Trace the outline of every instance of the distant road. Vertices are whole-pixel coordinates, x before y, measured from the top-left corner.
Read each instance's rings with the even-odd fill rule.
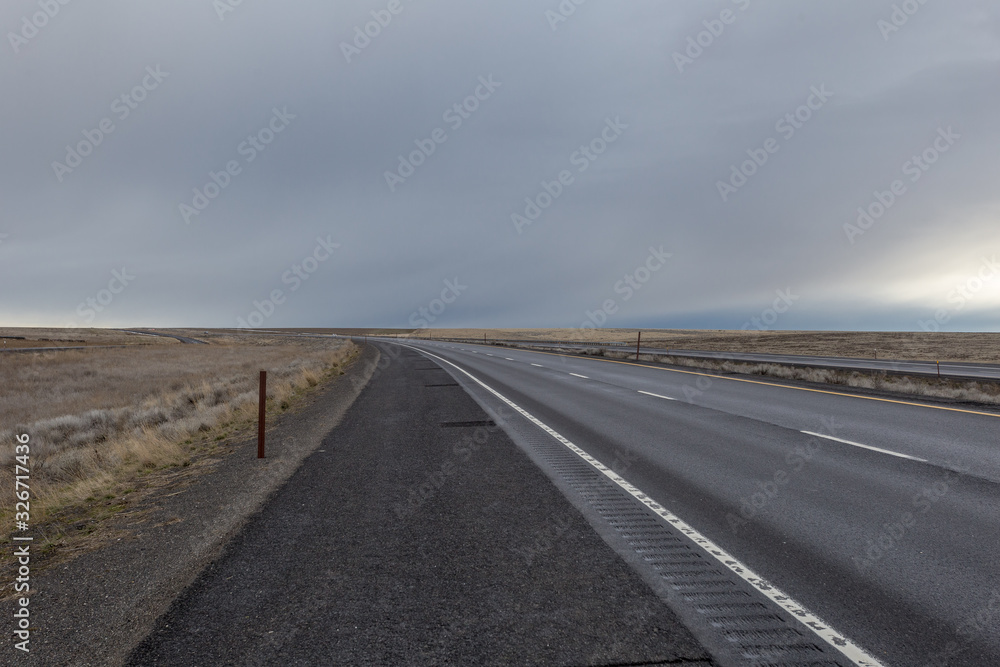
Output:
[[[180,336],[175,334],[166,333],[154,331],[140,330],[118,330],[126,333],[174,338],[185,344],[209,344],[204,341],[192,338]]]
[[[48,352],[55,351],[85,350],[94,349],[123,348],[134,347],[134,345],[95,345],[91,346],[52,347],[11,348],[7,349],[0,348],[0,352],[15,353]]]
[[[933,361],[904,361],[780,354],[719,352],[715,351],[683,350],[642,346],[639,351],[644,354],[658,354],[692,358],[702,358],[759,363],[774,363],[836,369],[850,369],[894,372],[918,375],[938,376],[938,365]],[[1000,379],[1000,364],[953,362],[940,363],[941,377],[962,378]],[[550,348],[557,347],[572,349],[599,348],[621,351],[635,351],[635,345],[587,343],[528,341],[508,341],[520,347]],[[483,344],[478,340],[465,342]],[[488,341],[494,344],[506,341]]]

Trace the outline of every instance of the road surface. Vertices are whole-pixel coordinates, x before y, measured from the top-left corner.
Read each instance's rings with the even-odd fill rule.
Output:
[[[996,445],[1000,416],[994,411],[919,400],[905,401],[783,385],[777,382],[720,376],[631,363],[455,343],[421,342],[408,344],[432,354],[486,406],[515,404],[537,421],[512,421],[508,429],[519,444],[541,434],[555,442],[554,433],[621,474],[624,481],[660,505],[885,665],[1000,665],[1000,521],[1000,448]]]
[[[201,340],[169,333],[145,330],[119,330],[125,333],[173,338],[185,344],[207,344],[206,342]]]

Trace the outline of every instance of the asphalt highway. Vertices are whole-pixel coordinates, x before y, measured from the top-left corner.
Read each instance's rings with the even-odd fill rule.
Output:
[[[204,341],[169,333],[145,330],[120,330],[126,333],[173,338],[185,344],[208,344]]]
[[[533,429],[555,443],[557,435],[618,473],[627,483],[766,580],[874,659],[869,665],[1000,665],[1000,450],[997,437],[1000,415],[988,409],[918,400],[902,400],[743,377],[728,377],[649,365],[478,345],[441,342],[407,342],[408,347],[428,352],[487,409],[516,406],[532,417],[506,429],[519,444]]]

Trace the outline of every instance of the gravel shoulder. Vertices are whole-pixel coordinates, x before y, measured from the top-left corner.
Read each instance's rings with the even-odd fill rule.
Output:
[[[168,482],[107,522],[112,541],[103,547],[32,575],[30,654],[15,650],[12,638],[4,648],[0,663],[54,666],[120,665],[131,649],[145,637],[170,604],[220,552],[223,547],[299,467],[343,417],[374,372],[380,356],[374,346],[364,346],[358,359],[338,378],[312,395],[307,405],[280,416],[268,430],[268,459],[256,459],[256,438],[236,443],[220,457],[206,460],[170,476]],[[15,599],[0,601],[0,613],[8,622],[8,637],[12,636]]]

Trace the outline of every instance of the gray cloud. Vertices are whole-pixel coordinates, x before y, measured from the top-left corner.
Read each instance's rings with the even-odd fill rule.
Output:
[[[469,287],[433,321],[442,326],[578,326],[609,297],[619,306],[607,326],[739,327],[768,307],[778,290],[791,289],[799,297],[773,327],[914,329],[941,308],[955,308],[954,290],[998,250],[997,213],[999,9],[986,0],[927,3],[892,32],[893,2],[680,2],[584,3],[553,29],[549,22],[560,3],[400,0],[400,11],[347,60],[344,49],[390,2],[242,3],[220,19],[211,1],[68,3],[29,39],[20,34],[45,2],[14,0],[0,9],[1,118],[0,276],[5,286],[0,315],[6,324],[88,324],[77,306],[105,290],[117,269],[136,275],[93,319],[93,324],[234,326],[279,288],[285,298],[266,319],[268,326],[405,326],[455,278]],[[969,296],[943,328],[996,329],[1000,276]],[[627,299],[614,288],[662,245],[673,258]],[[961,137],[913,182],[904,167],[948,128]],[[436,132],[447,138],[391,192],[384,177]],[[860,236],[844,230],[899,179],[906,190]],[[520,234],[511,216],[525,211],[566,169],[573,179]],[[777,150],[723,202],[719,186],[772,139]],[[293,289],[286,275],[328,237],[341,246]],[[106,118],[115,126],[70,173],[52,167],[95,132]],[[778,123],[824,85],[833,94],[804,121]],[[610,120],[628,126],[599,156],[580,158]],[[179,208],[214,186],[219,192],[188,224]],[[261,151],[251,141],[267,140],[274,108],[293,116]],[[477,93],[473,111],[446,112]],[[486,98],[480,76],[500,83]],[[689,58],[679,72],[677,52]]]

